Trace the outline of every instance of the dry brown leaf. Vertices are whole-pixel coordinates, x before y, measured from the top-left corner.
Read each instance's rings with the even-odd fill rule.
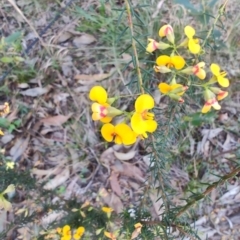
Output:
[[[77,47],[82,47],[83,45],[87,45],[92,43],[96,41],[96,39],[93,35],[87,34],[83,34],[83,35],[79,37],[75,37],[73,40],[73,44]]]
[[[129,152],[125,153],[114,151],[114,154],[116,157],[117,158],[120,160],[124,161],[132,159],[136,154],[138,152],[134,150],[130,150]]]
[[[140,182],[144,182],[146,180],[143,178],[143,174],[139,168],[130,163],[124,162],[121,163],[123,164],[119,164],[116,160],[114,166],[112,166],[112,168],[115,172],[120,173],[123,175],[139,180]]]
[[[66,116],[62,115],[52,116],[54,117],[48,117],[40,120],[40,122],[44,124],[44,125],[59,126],[60,126],[66,122],[67,120],[74,114],[70,113]]]
[[[62,184],[66,182],[70,175],[70,173],[69,169],[67,169],[63,170],[60,174],[56,175],[53,179],[50,179],[48,183],[43,186],[43,189],[48,190],[52,190],[56,188]]]
[[[12,160],[15,161],[19,159],[25,151],[27,149],[29,140],[29,137],[25,138],[20,138],[16,141],[14,145],[10,150],[10,155],[12,156]]]
[[[48,92],[51,88],[51,86],[50,86],[43,88],[40,87],[32,88],[21,92],[19,93],[25,96],[35,97],[40,96]]]
[[[92,84],[92,83],[97,81],[101,81],[107,78],[112,74],[110,73],[103,73],[99,74],[89,75],[83,74],[79,74],[74,77],[74,79],[78,80],[79,83],[84,84]]]
[[[61,34],[57,39],[57,43],[61,43],[66,41],[72,37],[72,34],[70,32],[66,31],[62,33]]]
[[[118,178],[117,174],[113,171],[111,173],[110,179],[109,177],[111,187],[114,192],[119,196],[121,197],[122,193],[121,188],[119,184]]]

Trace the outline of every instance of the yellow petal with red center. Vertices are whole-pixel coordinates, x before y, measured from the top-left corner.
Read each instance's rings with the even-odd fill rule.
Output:
[[[158,86],[159,89],[161,93],[166,94],[173,89],[172,88],[172,87],[166,83],[160,83]]]
[[[214,64],[211,64],[210,68],[212,73],[214,74],[212,75],[219,76],[220,74],[220,69],[219,65],[212,63]]]
[[[134,132],[138,134],[142,134],[146,132],[146,124],[140,113],[134,113],[132,117],[131,118],[131,126]]]
[[[211,107],[212,106],[206,103],[205,104],[202,109],[201,111],[202,113],[206,113],[210,111]]]
[[[136,142],[136,135],[129,126],[123,123],[116,125],[115,128],[115,133],[120,137],[123,144],[126,145],[130,145]]]
[[[146,48],[146,51],[150,53],[151,53],[157,49],[158,49],[156,44],[157,42],[153,39],[148,39],[149,42]]]
[[[104,103],[106,103],[107,99],[107,93],[105,89],[103,87],[99,86],[95,86],[90,90],[89,97],[92,101],[95,101],[101,104]]]
[[[193,28],[190,26],[186,26],[184,29],[185,35],[190,39],[192,39],[195,34],[195,32],[194,28]]]
[[[108,142],[111,142],[113,139],[115,135],[115,129],[114,125],[110,124],[111,123],[107,123],[103,125],[101,129],[101,133],[103,138]]]
[[[180,56],[175,56],[171,57],[171,63],[174,65],[175,69],[179,70],[183,68],[185,64],[185,60]]]
[[[156,60],[156,64],[159,66],[163,66],[161,65],[165,66],[169,63],[171,63],[171,58],[169,56],[165,55],[163,55],[159,56]]]
[[[145,111],[145,110],[152,109],[154,106],[154,100],[150,95],[146,94],[143,94],[141,95],[136,99],[135,104],[135,108],[136,112],[141,113]]]
[[[188,43],[188,47],[190,52],[194,54],[195,54],[199,53],[201,48],[200,45],[195,43],[194,39],[190,39]]]
[[[201,69],[199,69],[199,70],[196,74],[197,77],[202,80],[205,79],[206,75],[206,74],[205,70]]]
[[[228,92],[224,91],[220,92],[217,96],[217,100],[219,101],[223,99],[228,96]]]
[[[220,74],[217,78],[219,85],[221,85],[223,87],[228,87],[229,85],[229,80],[228,79],[223,77],[222,77]]]
[[[161,27],[159,31],[159,35],[160,37],[164,37],[168,34],[173,33],[173,30],[171,26],[169,25],[165,25]]]
[[[146,131],[152,133],[155,131],[156,131],[157,127],[157,122],[154,120],[147,120],[145,121],[146,125]]]

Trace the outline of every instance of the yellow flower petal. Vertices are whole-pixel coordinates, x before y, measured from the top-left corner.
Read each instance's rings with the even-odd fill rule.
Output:
[[[95,86],[90,90],[89,97],[92,101],[95,101],[101,104],[106,103],[107,99],[107,93],[105,89],[103,87],[99,86]]]
[[[112,208],[108,207],[102,207],[102,211],[106,213],[110,213],[114,210]]]
[[[161,27],[159,31],[159,36],[162,37],[166,36],[168,40],[172,43],[174,43],[174,38],[175,40],[174,33],[173,29],[171,25],[165,25]]]
[[[228,79],[223,77],[221,75],[217,77],[217,78],[219,85],[221,85],[223,87],[228,87],[229,85],[229,80]]]
[[[193,38],[194,34],[195,36],[195,32],[194,28],[193,28],[190,26],[186,26],[184,29],[185,34],[189,39]]]
[[[150,37],[148,40],[149,42],[146,48],[146,51],[150,53],[151,53],[157,49],[158,49],[156,42],[157,43],[154,39],[150,39]]]
[[[136,99],[135,104],[135,108],[136,112],[141,113],[146,110],[151,109],[154,107],[154,100],[150,95],[146,94],[143,94],[141,95]]]
[[[146,131],[152,133],[155,131],[156,131],[157,127],[157,122],[154,120],[147,120],[145,121],[146,127]]]
[[[71,235],[71,229],[69,225],[65,225],[62,230],[62,234],[65,235]]]
[[[171,58],[169,56],[165,55],[163,55],[159,56],[156,60],[156,64],[159,66],[163,66],[162,65],[164,66],[171,62]]]
[[[220,75],[220,69],[219,65],[212,63],[214,64],[211,64],[210,68],[213,74],[213,75],[218,76]]]
[[[224,91],[220,92],[217,96],[217,100],[219,101],[223,99],[228,96],[228,92],[227,91]]]
[[[0,135],[2,135],[3,137],[4,133],[0,128]]]
[[[216,110],[220,110],[221,108],[221,107],[217,100],[215,100],[215,101],[212,105],[212,107]]]
[[[211,105],[205,104],[202,109],[201,111],[202,113],[206,113],[210,111],[211,107]]]
[[[185,64],[185,60],[180,56],[174,56],[172,57],[171,58],[171,62],[177,70],[179,70],[183,68]]]
[[[114,132],[115,128],[114,125],[110,124],[111,123],[107,123],[103,125],[101,129],[101,133],[103,137],[107,142],[111,142],[113,139],[115,134],[115,130]]]
[[[131,119],[131,126],[134,132],[140,135],[145,133],[146,131],[146,124],[141,115],[142,114],[136,113],[134,113]]]
[[[170,91],[171,91],[172,87],[171,89],[171,86],[166,83],[160,83],[158,86],[159,89],[161,93],[166,94]]]
[[[76,231],[74,235],[73,236],[74,240],[80,240],[85,231],[85,228],[83,227],[79,227]]]
[[[104,117],[99,120],[103,123],[108,123],[112,121],[112,117]]]
[[[115,126],[115,131],[116,135],[120,137],[121,141],[121,143],[118,142],[118,144],[124,143],[122,144],[126,145],[130,145],[136,142],[136,136],[129,126],[123,123],[121,123]]]
[[[195,43],[194,39],[190,39],[188,43],[188,47],[190,52],[194,54],[195,54],[199,53],[201,49],[200,45]]]

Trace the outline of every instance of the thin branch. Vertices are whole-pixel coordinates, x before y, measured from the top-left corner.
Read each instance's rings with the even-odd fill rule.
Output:
[[[228,0],[225,0],[225,1],[221,6],[219,9],[217,17],[216,17],[214,22],[212,26],[209,30],[207,35],[203,42],[202,47],[202,49],[205,45],[208,39],[212,33],[220,17],[224,14],[225,8],[228,2]]]
[[[136,67],[138,78],[138,80],[142,94],[144,94],[143,83],[142,76],[141,72],[140,67],[138,56],[138,55],[136,47],[136,42],[134,38],[133,39],[134,33],[133,24],[131,10],[130,5],[128,0],[125,0],[126,8],[128,16],[129,30],[130,28],[132,43],[133,52],[135,59],[136,63]]]

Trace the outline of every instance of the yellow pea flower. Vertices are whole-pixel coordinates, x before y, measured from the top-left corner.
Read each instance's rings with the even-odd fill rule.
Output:
[[[104,123],[109,123],[112,119],[114,117],[118,115],[122,114],[122,111],[110,106],[110,105],[108,102],[108,96],[106,91],[103,87],[99,86],[95,86],[90,90],[89,97],[94,102],[91,107],[93,113],[92,115],[92,119],[95,121],[99,120]]]
[[[226,91],[221,90],[220,88],[214,87],[210,87],[209,89],[214,93],[217,95],[217,99],[218,101],[222,100],[228,96],[228,92]]]
[[[79,227],[75,232],[73,236],[73,239],[76,240],[80,240],[85,231],[85,228],[83,227]]]
[[[156,40],[149,38],[148,39],[149,42],[146,48],[146,51],[150,53],[151,53],[156,50],[158,49],[162,50],[166,49],[170,47],[170,45],[162,42],[157,42]]]
[[[221,108],[221,107],[216,99],[217,98],[214,98],[207,100],[204,105],[201,112],[204,113],[206,113],[210,111],[212,107],[216,110],[220,110]]]
[[[124,123],[117,124],[116,126],[115,126],[109,123],[107,123],[103,125],[101,129],[101,133],[103,137],[107,142],[111,142],[113,141],[117,144],[131,145],[132,144],[136,142],[136,135],[129,126]]]
[[[147,112],[154,107],[154,100],[151,96],[147,94],[143,94],[138,97],[135,102],[135,112],[132,117],[131,120],[131,126],[133,130],[136,134],[141,135],[145,138],[147,137],[147,133],[145,132],[150,132],[150,133],[154,132],[157,128],[157,123],[154,119],[154,113]]]
[[[173,45],[174,43],[175,38],[173,28],[172,29],[171,25],[167,25],[169,24],[162,26],[159,31],[159,36],[162,37],[167,37],[168,41],[172,43]]]
[[[199,44],[198,45],[199,40],[195,38],[193,38],[195,34],[195,29],[190,26],[186,26],[184,29],[185,35],[187,36],[188,40],[187,42],[189,50],[191,53],[196,54],[200,52],[201,48]]]
[[[114,210],[112,208],[108,207],[102,207],[102,211],[106,213],[110,213]]]
[[[0,105],[0,116],[2,116],[7,115],[10,111],[9,103],[5,102],[4,105]]]
[[[221,108],[221,107],[216,98],[216,97],[215,93],[210,90],[211,89],[206,89],[204,92],[204,97],[206,102],[205,103],[202,109],[202,113],[206,113],[210,111],[212,107],[213,108],[216,110],[220,110]]]
[[[224,71],[220,72],[220,68],[219,65],[218,65],[214,63],[212,63],[210,67],[211,71],[212,72],[214,76],[217,80],[220,86],[221,85],[223,87],[228,87],[229,85],[229,80],[226,78],[224,77],[228,74]]]
[[[76,240],[80,240],[85,231],[85,228],[83,227],[79,227],[74,233],[72,237],[72,234],[71,229],[69,225],[66,225],[62,228],[57,228],[57,233],[61,235],[61,240],[71,240],[73,236],[73,239]]]
[[[206,73],[204,69],[202,68],[205,66],[205,62],[200,62],[194,66],[191,66],[186,68],[180,71],[183,73],[188,74],[192,74],[196,76],[200,79],[202,80],[205,79],[206,75]]]
[[[158,72],[164,73],[171,72],[171,68],[176,68],[174,69],[178,70],[182,69],[185,65],[185,60],[180,56],[173,56],[161,55],[156,60],[156,64],[158,65],[154,67],[155,71]]]
[[[181,97],[185,92],[188,88],[187,86],[184,86],[180,84],[174,83],[176,84],[170,84],[170,85],[166,83],[160,83],[158,86],[161,93],[167,95],[174,100],[176,100],[181,103],[185,102],[184,101]]]

